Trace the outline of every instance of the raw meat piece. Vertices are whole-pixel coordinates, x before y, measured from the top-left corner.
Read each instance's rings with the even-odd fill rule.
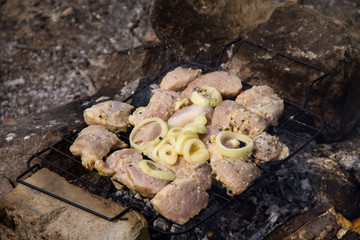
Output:
[[[214,111],[212,121],[212,125],[222,128],[224,130],[228,130],[248,136],[252,138],[258,135],[264,131],[267,127],[267,122],[262,117],[257,114],[247,110],[235,102],[230,100],[225,100],[216,107]]]
[[[72,145],[71,144],[70,151],[76,156],[81,156],[82,164],[87,170],[91,170],[95,168],[101,174],[105,174],[111,176],[115,173],[113,170],[108,167],[106,163],[102,160],[110,151],[114,149],[127,147],[127,144],[120,140],[117,136],[106,129],[102,126],[98,125],[90,125],[82,130]]]
[[[273,89],[271,87],[264,85],[259,86],[254,86],[250,89],[243,92],[237,96],[235,101],[239,104],[245,108],[250,111],[258,114],[263,117],[267,121],[268,125],[276,126],[279,119],[283,112],[284,108],[284,104],[282,99],[278,97],[278,95],[274,93]]]
[[[197,180],[193,178],[189,178],[185,179],[181,178],[182,179],[177,179],[158,192],[155,196],[151,201],[152,204],[156,210],[158,212],[165,217],[179,224],[184,224],[191,218],[198,214],[201,210],[207,206],[209,197],[208,193],[199,185]]]
[[[176,91],[182,90],[184,88],[192,81],[196,78],[200,76],[202,72],[200,69],[196,69],[196,70],[189,68],[178,67],[172,71],[168,72],[162,80],[160,84],[160,88],[163,89],[169,90]]]
[[[243,107],[242,107],[234,101],[230,100],[224,100],[224,101],[217,106],[216,106],[213,114],[212,123],[213,126],[217,126],[223,128],[224,128],[228,127],[229,123],[229,121],[228,116],[234,111],[232,110],[243,109]]]
[[[152,197],[159,191],[167,185],[168,185],[169,181],[163,180],[150,176],[146,174],[138,167],[138,163],[143,160],[141,153],[134,149],[127,148],[113,152],[107,159],[106,162],[110,168],[111,168],[116,172],[113,178],[119,181],[129,188],[134,190],[142,195],[146,197]],[[122,188],[113,180],[115,186],[119,189]]]
[[[266,130],[267,126],[265,119],[264,119],[257,114],[243,109],[238,109],[240,110],[235,110],[228,116],[229,120],[229,129],[233,131],[234,132],[249,136],[251,138],[252,138],[260,134],[264,131]]]
[[[216,137],[216,136],[221,130],[221,129],[215,126],[209,125],[206,126],[207,133],[199,135],[200,140],[206,145],[213,141],[215,139],[211,139],[212,137]]]
[[[214,71],[216,72],[211,72],[203,75],[199,77],[190,83],[188,84],[187,88],[183,91],[183,95],[189,99],[191,99],[191,95],[194,88],[204,85],[207,85],[216,88],[221,94],[223,98],[231,98],[235,97],[239,93],[242,88],[241,80],[237,76],[224,71]]]
[[[147,118],[157,117],[165,121],[167,121],[171,115],[175,112],[175,106],[176,102],[184,97],[179,93],[173,91],[161,89],[155,89],[149,103],[147,107],[140,107],[140,110],[136,109],[134,113],[128,117],[131,124],[135,126],[141,121]]]
[[[168,119],[168,123],[169,127],[175,127],[175,126],[179,127],[183,127],[187,124],[195,121],[195,119],[201,116],[206,116],[208,123],[211,122],[213,112],[213,108],[211,107],[206,107],[194,105],[189,105],[191,106],[186,106],[177,111]]]
[[[149,122],[151,123],[146,124],[139,129],[134,136],[132,140],[135,144],[140,145],[146,145],[147,143],[152,141],[158,138],[161,134],[161,128],[158,123],[154,122]]]
[[[253,154],[257,162],[258,161],[262,161],[266,162],[273,161],[277,161],[285,159],[289,154],[289,149],[287,146],[280,142],[279,138],[277,136],[273,136],[265,132],[254,138],[254,147]]]
[[[210,164],[214,174],[216,175],[215,179],[221,182],[223,186],[227,189],[227,194],[231,196],[240,194],[247,189],[247,187],[251,185],[253,181],[260,177],[260,171],[256,165],[249,160],[245,159],[235,158],[230,158],[222,156],[217,149],[215,143],[213,143],[208,145],[208,150],[210,154]]]
[[[194,178],[198,180],[200,185],[201,186],[206,189],[210,189],[212,184],[211,168],[209,164],[206,162],[201,162],[199,163],[189,164],[183,167],[176,172],[176,177],[179,178]]]
[[[84,114],[83,113],[85,122],[89,125],[101,125],[110,131],[115,133],[122,132],[126,132],[130,124],[128,118],[131,113],[133,106],[122,102],[116,101],[107,101],[92,106],[92,107],[85,109]]]

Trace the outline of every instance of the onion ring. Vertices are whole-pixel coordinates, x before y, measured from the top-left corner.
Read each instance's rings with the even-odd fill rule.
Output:
[[[160,142],[152,151],[152,159],[157,162],[162,162],[165,164],[169,165],[173,165],[176,163],[177,159],[177,153],[175,152],[176,138],[173,136],[168,136]],[[170,150],[170,155],[169,153]]]
[[[149,148],[155,146],[160,143],[161,139],[165,138],[168,131],[168,126],[166,122],[159,118],[147,118],[138,123],[133,129],[130,134],[129,139],[131,147],[142,152],[146,151]],[[147,124],[153,122],[154,122],[158,123],[161,129],[160,135],[156,138],[152,140],[145,144],[137,144],[133,142],[133,139],[136,134],[139,130],[141,128]]]
[[[221,93],[215,88],[207,85],[203,85],[203,86],[196,87],[192,92],[191,97],[191,101],[195,104],[201,106],[207,106],[214,107],[221,103],[223,101]]]
[[[184,145],[188,140],[199,138],[200,137],[196,134],[194,133],[186,133],[188,134],[183,134],[178,137],[175,147],[175,152],[182,155],[183,151]]]
[[[210,158],[209,153],[205,145],[200,139],[195,138],[187,141],[184,146],[183,152],[184,160],[189,163],[195,163],[199,162],[206,161]]]
[[[245,135],[240,134],[229,131],[223,131],[219,133],[218,134],[215,140],[217,148],[221,154],[227,157],[238,158],[243,158],[248,157],[251,153],[253,149],[254,143],[252,139]],[[231,142],[233,138],[246,144],[244,147],[236,148],[230,148],[226,147],[223,143],[223,140],[226,138],[232,139],[230,140]],[[232,145],[234,146],[233,142]]]
[[[138,162],[138,165],[141,171],[142,171],[149,176],[168,181],[173,181],[175,178],[175,174],[170,170],[164,166],[158,163],[154,162],[150,160],[140,160],[142,161]],[[148,165],[152,164],[151,165],[151,166]]]

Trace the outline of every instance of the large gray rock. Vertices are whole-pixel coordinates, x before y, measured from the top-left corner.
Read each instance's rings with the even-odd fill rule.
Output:
[[[307,107],[324,118],[325,122],[325,130],[322,134],[323,139],[328,141],[339,140],[346,136],[354,127],[360,116],[360,102],[358,97],[360,93],[360,74],[358,70],[360,66],[360,36],[357,30],[348,27],[345,23],[323,15],[315,10],[299,6],[295,4],[288,4],[275,9],[268,20],[247,34],[247,38],[270,48],[327,70],[331,73],[324,79],[314,84]],[[308,87],[322,72],[280,57],[256,47],[251,47],[242,43],[228,67],[232,71],[237,73],[243,80],[252,84],[267,84],[273,87],[280,96],[300,105],[304,103]]]
[[[171,48],[177,49],[177,54],[182,56],[185,60],[198,61],[213,66],[216,64],[223,45],[242,35],[262,22],[269,18],[274,8],[280,4],[259,0],[226,1],[220,0],[203,1],[189,0],[181,1],[183,0],[168,1],[164,0],[155,0],[153,6],[150,19],[153,29],[160,40],[165,43]]]
[[[0,187],[1,185],[0,192],[0,199],[8,192],[12,190],[13,188],[11,184],[7,179],[0,175]]]
[[[27,168],[26,161],[35,153],[53,144],[61,139],[65,135],[70,133],[75,129],[84,126],[84,123],[82,119],[82,111],[86,105],[86,103],[91,103],[91,101],[78,101],[43,113],[36,116],[31,116],[13,121],[7,124],[0,125],[0,156],[1,160],[0,167],[0,175],[7,179],[15,185],[16,183],[16,177]]]
[[[227,41],[232,40],[242,33],[246,32],[260,23],[265,21],[270,16],[272,11],[277,4],[261,0],[224,1],[220,0],[203,1],[189,0],[182,1],[180,0],[171,1],[161,0],[154,0],[153,9],[151,15],[151,20],[154,31],[161,40],[173,43],[179,43],[184,45],[191,44],[203,45],[206,43],[210,43],[217,39],[222,39],[222,41]]]
[[[338,211],[348,218],[352,218],[356,216],[356,213],[359,209],[359,201],[360,193],[353,177],[346,170],[342,170],[341,165],[336,160],[325,157],[316,157],[312,158],[306,159],[295,165],[296,171],[300,174],[301,178],[306,178],[314,189],[314,192],[319,203],[325,203],[333,205],[337,211]]]
[[[147,223],[144,217],[135,211],[129,211],[122,217],[128,220],[118,220],[110,221],[106,220],[56,199],[38,191],[21,184],[0,200],[0,239],[122,239],[126,240],[137,239],[149,239],[147,227]],[[114,202],[92,194],[69,183],[63,178],[45,168],[43,168],[25,181],[91,209],[110,217],[113,217],[126,208]]]

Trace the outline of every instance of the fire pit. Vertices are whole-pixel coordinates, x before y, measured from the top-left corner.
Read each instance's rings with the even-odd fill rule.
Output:
[[[264,184],[263,179],[270,178],[275,170],[281,171],[284,164],[319,135],[323,128],[322,118],[305,108],[311,92],[312,85],[308,89],[303,108],[284,99],[285,109],[277,127],[269,127],[268,132],[273,135],[277,135],[290,149],[290,155],[281,162],[268,163],[260,166],[262,177],[255,182],[245,193],[236,197],[227,196],[225,190],[214,186],[208,192],[210,196],[208,206],[197,215],[184,225],[178,225],[166,219],[157,213],[146,198],[139,198],[133,195],[131,191],[117,191],[111,182],[111,178],[104,176],[100,176],[95,172],[88,172],[81,166],[81,160],[70,153],[69,148],[75,139],[78,131],[73,133],[51,146],[33,155],[27,162],[27,170],[17,178],[19,182],[44,193],[82,209],[110,221],[121,218],[125,213],[131,209],[137,210],[147,219],[150,229],[155,236],[176,235],[188,233],[197,229],[209,237],[214,234],[206,229],[210,219],[223,217],[222,213],[229,207],[236,208],[242,214],[235,217],[246,219],[252,214],[252,203],[244,198],[251,198],[251,192],[260,184]],[[91,192],[125,205],[126,209],[111,216],[106,215],[80,205],[75,202],[54,194],[24,181],[23,177],[42,168],[46,167],[64,177],[70,182]],[[157,87],[163,76],[168,72],[179,66],[203,69],[204,73],[223,69],[221,65],[224,56],[233,45],[239,43],[252,45],[271,52],[268,48],[245,39],[239,39],[224,46],[223,50],[219,59],[217,66],[213,68],[192,62],[180,63],[170,67],[151,80],[146,82],[138,88],[136,92],[123,101],[136,107],[143,106],[147,104],[151,96],[151,90]],[[312,84],[324,78],[327,74],[326,71],[278,52],[271,51],[281,57],[313,69],[318,70],[324,74],[313,80]],[[128,133],[119,135],[121,140],[128,142]],[[279,217],[273,214],[269,222],[275,223]],[[245,89],[251,88],[249,84],[243,83]],[[229,216],[230,220],[236,216]]]

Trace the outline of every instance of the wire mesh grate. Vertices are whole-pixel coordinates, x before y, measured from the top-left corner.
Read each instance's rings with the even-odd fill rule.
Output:
[[[28,169],[17,177],[17,181],[27,186],[42,192],[67,203],[110,221],[117,220],[127,220],[123,218],[124,214],[133,209],[141,213],[147,220],[149,224],[149,228],[163,234],[181,234],[190,231],[211,218],[235,199],[227,196],[225,190],[214,187],[208,191],[210,198],[208,206],[192,219],[183,225],[177,225],[176,230],[158,227],[156,222],[160,220],[172,225],[174,223],[166,219],[157,213],[151,206],[148,199],[137,199],[130,193],[126,195],[121,195],[115,188],[110,177],[105,176],[101,176],[94,171],[88,172],[82,167],[80,158],[73,156],[69,150],[79,131],[76,131],[62,139],[58,142],[33,155],[28,159],[27,164]],[[297,153],[318,136],[323,128],[322,118],[305,108],[309,99],[311,92],[312,85],[323,78],[327,75],[326,71],[298,60],[292,58],[282,53],[276,53],[282,57],[298,63],[310,68],[315,68],[324,73],[320,77],[314,80],[309,88],[303,107],[297,105],[285,100],[285,109],[277,127],[270,127],[267,131],[272,134],[279,136],[280,140],[285,142],[290,150],[290,155],[284,160],[280,164],[289,159]],[[74,202],[33,185],[23,180],[27,176],[36,172],[42,167],[46,167],[64,177],[69,182],[86,189],[90,192],[123,204],[126,208],[122,212],[116,213],[112,216],[108,216],[94,210],[85,207]],[[264,47],[256,44],[244,39],[238,39],[224,46],[224,48],[216,67],[212,68],[198,63],[190,62],[176,64],[167,69],[148,82],[136,91],[123,102],[130,102],[134,107],[146,106],[151,96],[151,90],[157,87],[164,75],[178,66],[196,68],[200,68],[204,73],[219,70],[224,53],[230,46],[239,42],[256,46],[268,50]],[[127,140],[128,133],[118,136],[123,140]],[[251,85],[244,83],[244,89],[251,88]]]

